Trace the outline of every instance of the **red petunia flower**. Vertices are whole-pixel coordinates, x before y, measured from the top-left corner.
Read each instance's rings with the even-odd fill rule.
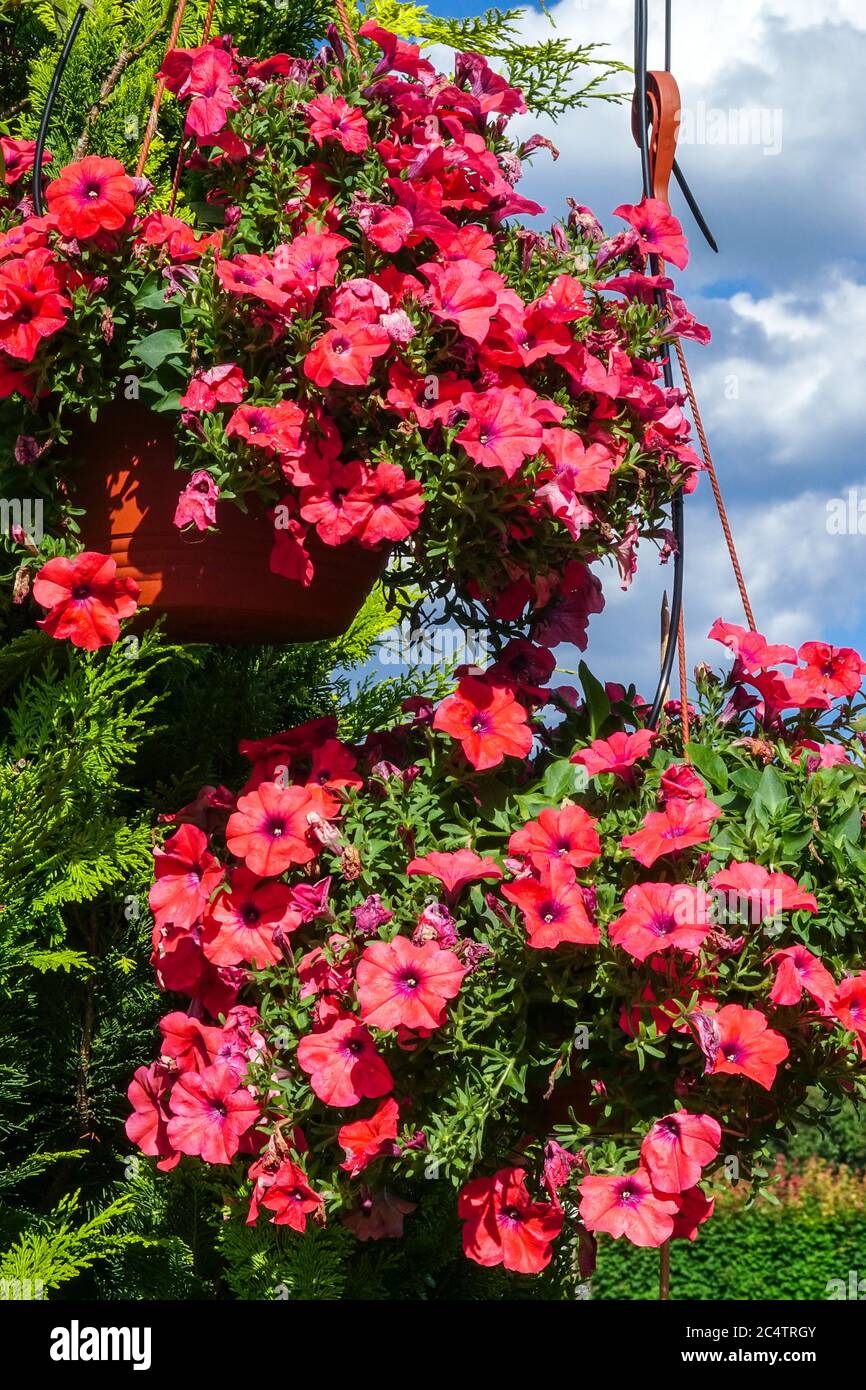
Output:
[[[541,871],[540,879],[522,878],[502,888],[503,895],[518,907],[523,914],[528,937],[528,945],[534,949],[552,949],[565,942],[586,945],[596,945],[600,938],[599,929],[589,918],[583,893],[570,864],[552,858]]]
[[[172,523],[179,529],[191,524],[199,531],[205,531],[216,522],[216,505],[219,495],[219,489],[209,473],[203,470],[196,470],[179,496]]]
[[[836,982],[818,957],[799,944],[774,952],[768,959],[777,965],[776,977],[770,995],[772,1002],[781,1005],[795,1005],[799,1003],[804,990],[821,1008],[821,1012],[826,1014],[836,993]]]
[[[532,749],[533,736],[524,708],[513,697],[507,688],[492,685],[477,677],[465,677],[459,682],[457,692],[443,701],[437,708],[433,723],[433,728],[460,741],[465,755],[476,770],[484,770],[497,765],[507,756],[525,758]]]
[[[15,358],[31,363],[45,338],[50,337],[64,326],[71,301],[63,292],[64,284],[50,250],[37,248],[0,267],[0,350]]]
[[[357,760],[346,745],[337,739],[328,739],[313,751],[308,783],[315,783],[329,790],[353,787],[360,788],[364,785],[363,779],[357,771]]]
[[[356,213],[357,220],[366,236],[380,250],[389,254],[395,253],[404,246],[413,228],[412,218],[405,208],[393,205],[371,203],[358,206]]]
[[[542,448],[544,453],[560,476],[567,476],[570,486],[578,493],[604,491],[608,488],[611,473],[616,461],[611,451],[602,444],[594,443],[587,446],[575,430],[560,428],[549,428],[544,431]]]
[[[272,1159],[265,1155],[250,1166],[248,1176],[254,1180],[246,1224],[255,1224],[261,1208],[273,1213],[271,1223],[275,1225],[287,1225],[301,1234],[306,1230],[308,1216],[319,1217],[324,1208],[324,1199],[311,1187],[303,1169],[289,1159],[284,1159],[275,1166]]]
[[[450,897],[456,897],[468,883],[483,879],[502,879],[502,870],[492,858],[479,856],[475,851],[466,848],[456,851],[435,851],[413,859],[406,868],[407,875],[429,875],[441,881]]]
[[[765,1015],[758,1010],[747,1009],[737,1004],[728,1004],[712,1016],[719,1029],[719,1045],[714,1064],[708,1069],[713,1074],[743,1075],[753,1080],[764,1089],[770,1091],[774,1082],[778,1066],[789,1054],[788,1044],[781,1034],[769,1028]]]
[[[116,561],[110,556],[90,551],[85,551],[72,558],[60,556],[48,561],[38,572],[33,582],[33,595],[37,602],[50,611],[37,625],[59,641],[67,638],[76,646],[92,651],[116,641],[120,632],[119,620],[132,616],[138,607],[139,587],[131,578],[116,578]]]
[[[46,188],[46,197],[50,213],[55,217],[58,229],[62,236],[79,240],[89,239],[104,231],[116,231],[123,227],[135,208],[134,182],[126,173],[122,164],[116,159],[87,156],[83,160],[67,165]]]
[[[315,528],[318,536],[325,544],[336,546],[354,538],[369,514],[369,507],[356,502],[357,493],[366,476],[364,465],[358,460],[350,460],[344,463],[335,463],[309,486],[302,488],[300,495],[300,516]]]
[[[639,250],[646,255],[654,254],[682,269],[686,267],[688,260],[687,242],[680,224],[663,201],[659,199],[644,197],[638,205],[622,205],[614,210],[614,215],[625,219],[637,233]]]
[[[449,262],[445,267],[432,264],[425,267],[424,272],[430,283],[426,298],[433,316],[443,321],[456,323],[462,335],[477,344],[482,343],[488,332],[491,320],[497,309],[498,297],[495,285],[488,280],[489,272],[481,271],[470,261]]]
[[[661,1193],[682,1193],[700,1181],[702,1169],[715,1159],[719,1151],[721,1131],[718,1121],[711,1116],[679,1110],[656,1121],[642,1142],[640,1156],[655,1190]]]
[[[175,1166],[180,1157],[168,1139],[168,1123],[171,1118],[168,1103],[172,1080],[167,1068],[158,1061],[147,1068],[142,1066],[137,1069],[127,1092],[128,1098],[133,1107],[133,1113],[125,1121],[125,1131],[128,1137],[144,1154],[165,1160],[156,1165],[163,1170]]]
[[[641,963],[655,953],[674,948],[696,954],[710,929],[707,895],[692,885],[663,883],[643,883],[630,886],[624,897],[625,912],[609,925],[609,936],[612,944],[619,946]]]
[[[368,1030],[353,1016],[338,1018],[328,1030],[303,1036],[298,1044],[297,1063],[310,1077],[310,1085],[316,1096],[326,1104],[337,1107],[356,1104],[365,1098],[378,1098],[388,1093],[393,1085],[393,1078],[386,1064],[378,1053]]]
[[[845,1029],[857,1033],[860,1041],[861,1052],[866,1056],[866,971],[861,971],[858,975],[844,979],[835,993],[831,1006],[832,1011]]]
[[[35,162],[36,140],[18,139],[5,135],[0,137],[0,162],[4,169],[5,184],[11,187],[34,167]],[[52,153],[45,151],[42,156],[42,165],[53,161]]]
[[[396,543],[406,539],[417,527],[425,505],[422,485],[414,479],[409,479],[398,465],[380,462],[375,468],[367,470],[361,480],[351,491],[347,503],[359,516],[353,535],[361,544],[371,548],[386,542]]]
[[[185,1072],[174,1082],[169,1099],[171,1115],[167,1129],[170,1143],[182,1153],[201,1157],[205,1162],[213,1164],[229,1164],[238,1152],[242,1137],[258,1120],[260,1113],[256,1100],[248,1089],[239,1085],[232,1067],[218,1062],[201,1072]]]
[[[715,891],[733,895],[739,903],[749,903],[751,921],[775,917],[783,911],[805,910],[814,913],[818,911],[817,901],[813,894],[800,888],[795,879],[786,874],[770,872],[762,866],[750,863],[732,862],[728,868],[715,873],[709,884]]]
[[[600,842],[595,821],[583,808],[576,805],[567,805],[560,810],[546,807],[535,820],[529,822],[511,835],[509,842],[509,854],[527,856],[535,869],[540,871],[552,861],[566,863],[577,869],[586,867],[600,854]]]
[[[245,861],[246,867],[261,876],[277,876],[293,865],[304,865],[316,858],[319,849],[310,838],[310,816],[314,815],[328,821],[338,813],[339,804],[318,785],[282,787],[274,782],[265,782],[249,793],[238,798],[237,809],[229,819],[226,831],[226,843],[230,852]]]
[[[241,368],[235,363],[230,362],[221,364],[210,369],[196,371],[190,381],[186,391],[180,399],[180,405],[189,410],[207,412],[213,411],[219,403],[240,403],[248,386],[247,381]]]
[[[289,244],[277,247],[273,256],[275,278],[278,285],[283,286],[286,281],[302,288],[308,295],[315,296],[319,290],[334,284],[339,266],[339,253],[350,245],[348,239],[336,233],[309,232],[299,235]]]
[[[525,1170],[513,1167],[500,1170],[491,1177],[472,1180],[463,1187],[458,1199],[458,1214],[464,1223],[462,1239],[464,1253],[473,1261],[483,1266],[503,1265],[506,1269],[521,1273],[538,1274],[549,1264],[552,1254],[552,1243],[561,1233],[564,1218],[561,1210],[547,1202],[533,1201],[526,1187]]]
[[[390,340],[386,331],[378,326],[359,323],[344,323],[336,319],[328,319],[331,328],[318,338],[304,360],[304,373],[320,388],[329,387],[335,380],[345,385],[362,386],[368,384],[375,359],[389,351]]]
[[[148,901],[157,927],[161,928],[170,924],[187,931],[201,917],[213,893],[223,878],[223,869],[208,848],[208,838],[200,829],[190,824],[183,824],[166,840],[162,849],[154,852],[155,881],[150,889]]]
[[[708,1198],[699,1187],[695,1186],[680,1194],[678,1199],[679,1209],[674,1221],[672,1238],[680,1238],[692,1241],[696,1239],[699,1226],[708,1220],[713,1213],[715,1204],[715,1198]]]
[[[646,1248],[658,1248],[672,1235],[678,1204],[671,1196],[659,1196],[654,1190],[647,1168],[639,1167],[634,1174],[624,1176],[610,1175],[591,1175],[584,1178],[578,1188],[581,1195],[579,1206],[580,1218],[587,1230],[606,1232],[616,1239],[624,1235],[634,1245]]]
[[[250,445],[279,455],[299,453],[306,418],[302,410],[293,402],[283,401],[273,406],[251,405],[241,405],[231,416],[225,428],[226,437],[241,437]]]
[[[366,119],[360,109],[351,106],[341,97],[333,98],[324,94],[307,104],[306,110],[310,122],[309,127],[310,136],[318,146],[334,142],[350,153],[361,154],[369,148],[370,142]]]
[[[635,763],[647,756],[658,734],[654,730],[640,729],[633,733],[615,732],[609,739],[593,741],[588,748],[577,751],[571,757],[571,761],[585,767],[589,776],[594,776],[608,772],[612,773],[628,786],[634,786],[636,781]]]
[[[278,928],[285,934],[300,926],[300,915],[294,908],[291,890],[282,883],[261,880],[246,867],[234,870],[229,885],[212,900],[205,913],[202,948],[206,957],[216,965],[223,966],[250,963],[258,970],[283,958],[281,951],[273,939]]]
[[[356,1177],[376,1159],[382,1156],[392,1156],[399,1152],[397,1137],[399,1110],[396,1100],[390,1098],[382,1103],[369,1119],[356,1121],[342,1126],[337,1133],[337,1142],[345,1149],[346,1159],[340,1166],[352,1177]]]
[[[796,669],[787,680],[787,687],[792,700],[799,704],[805,705],[818,699],[828,702],[855,694],[860,688],[866,669],[866,665],[855,650],[848,648],[837,648],[825,643],[809,642],[799,648],[798,655],[804,665]]]
[[[798,657],[793,647],[782,645],[770,645],[762,635],[734,624],[725,623],[719,618],[710,629],[708,637],[728,647],[739,659],[744,669],[752,673],[764,670],[783,663],[795,664]]]
[[[443,1025],[447,1003],[459,993],[466,970],[453,952],[440,949],[434,940],[417,947],[405,937],[397,936],[390,942],[373,942],[364,949],[356,970],[357,993],[362,1020],[384,1031],[399,1029],[435,1029]]]
[[[461,398],[460,405],[469,415],[469,421],[457,435],[456,440],[479,466],[490,468],[499,467],[509,479],[518,471],[525,458],[535,456],[541,447],[542,429],[538,421],[528,414],[511,390],[493,388],[481,393],[467,393]]]
[[[705,799],[708,787],[689,764],[671,765],[661,776],[659,791],[661,799],[665,802],[670,799]]]
[[[660,856],[678,851],[708,841],[711,823],[721,814],[721,808],[708,799],[670,799],[662,811],[648,813],[640,830],[622,838],[621,843],[624,848],[630,849],[635,859],[646,867],[651,867]]]

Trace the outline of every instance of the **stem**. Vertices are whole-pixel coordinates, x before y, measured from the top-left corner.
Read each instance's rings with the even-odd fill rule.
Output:
[[[659,1300],[669,1301],[670,1275],[670,1239],[664,1241],[659,1250]]]

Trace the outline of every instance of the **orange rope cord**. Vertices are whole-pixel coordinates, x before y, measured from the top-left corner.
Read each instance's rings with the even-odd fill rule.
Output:
[[[151,108],[146,125],[142,144],[135,171],[137,177],[142,175],[151,143],[155,132],[160,108],[165,89],[165,80],[161,77],[157,83]],[[175,48],[187,0],[178,0],[173,22],[166,50],[166,57]]]
[[[684,757],[688,760],[686,748],[690,740],[690,720],[688,702],[686,652],[683,611],[681,607],[677,638],[678,648],[681,725]]]
[[[168,210],[170,215],[174,213],[178,196],[180,181],[184,165],[184,158],[186,141],[182,139],[174,170]],[[208,8],[206,13],[200,42],[202,46],[208,42],[212,25],[216,0],[209,0]]]
[[[360,53],[355,35],[347,11],[345,0],[335,0],[336,9],[342,30],[352,56],[356,62],[360,61]]]

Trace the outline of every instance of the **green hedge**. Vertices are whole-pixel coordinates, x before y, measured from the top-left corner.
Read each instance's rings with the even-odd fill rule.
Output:
[[[822,1301],[831,1297],[835,1287],[827,1281],[841,1278],[847,1286],[852,1269],[864,1281],[860,1296],[866,1296],[866,1217],[861,1211],[821,1221],[792,1209],[718,1213],[700,1232],[695,1243],[679,1240],[671,1244],[670,1298],[676,1300],[762,1299]],[[598,1267],[591,1284],[593,1299],[656,1299],[658,1284],[658,1252],[639,1249],[624,1241],[602,1236],[599,1242]]]

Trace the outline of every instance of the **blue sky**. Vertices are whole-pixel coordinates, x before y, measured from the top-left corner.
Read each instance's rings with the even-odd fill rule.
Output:
[[[866,119],[866,7],[861,0],[688,0],[674,0],[673,70],[680,84],[686,123],[678,157],[721,248],[716,257],[701,240],[677,189],[671,199],[690,239],[692,258],[686,271],[677,273],[678,291],[714,335],[709,347],[688,346],[689,359],[760,628],[771,638],[796,644],[815,637],[866,648],[866,623],[860,597],[866,557],[866,535],[829,534],[827,504],[854,487],[866,499],[866,255],[863,250],[866,203],[862,142]],[[640,196],[639,159],[630,134],[629,106],[594,102],[558,123],[521,117],[520,131],[540,130],[562,149],[556,164],[541,152],[520,189],[549,208],[545,223],[563,211],[567,194],[592,207],[606,227],[616,227],[611,209]],[[649,693],[658,665],[658,603],[668,575],[648,545],[640,552],[638,577],[629,593],[621,593],[614,575],[604,573],[607,610],[591,622],[588,661],[602,679],[634,679]],[[686,624],[689,663],[724,656],[705,636],[714,618],[743,619],[706,478],[687,501]],[[606,42],[611,56],[631,63],[632,0],[564,0],[549,7],[555,30],[538,7],[527,8],[521,26],[530,38],[558,33],[580,42]],[[661,66],[660,0],[654,0],[649,66]],[[430,5],[437,13],[468,14],[481,8],[455,0]],[[571,666],[573,654],[560,650],[561,665]],[[628,73],[616,85],[632,85]]]

